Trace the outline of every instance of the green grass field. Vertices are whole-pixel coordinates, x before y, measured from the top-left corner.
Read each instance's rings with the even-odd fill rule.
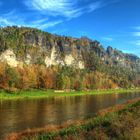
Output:
[[[8,93],[3,90],[0,91],[0,100],[11,100],[28,99],[38,99],[43,98],[56,97],[60,96],[58,97],[69,96],[77,96],[88,95],[105,94],[113,94],[118,93],[135,92],[140,92],[140,89],[117,89],[115,90],[100,90],[84,91],[79,91],[67,92],[59,93],[55,93],[54,90],[34,90],[22,91],[19,93]]]

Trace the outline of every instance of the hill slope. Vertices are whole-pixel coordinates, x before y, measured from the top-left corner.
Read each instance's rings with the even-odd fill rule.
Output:
[[[24,62],[28,64],[38,63],[39,60],[43,62],[48,66],[61,64],[62,65],[72,65],[76,66],[80,68],[90,67],[89,61],[97,61],[91,58],[95,55],[101,59],[105,64],[116,65],[120,65],[124,67],[128,67],[132,69],[138,69],[140,65],[140,60],[137,56],[129,54],[125,54],[111,47],[108,47],[106,51],[100,43],[101,42],[91,40],[85,37],[80,38],[76,38],[61,36],[53,35],[36,29],[21,27],[22,28],[14,27],[8,27],[6,28],[1,28],[0,31],[0,46],[1,60],[3,60],[4,59],[3,52],[5,52],[5,55],[11,55],[14,59],[14,56],[17,61],[21,61]],[[11,51],[5,51],[7,50],[11,50]],[[12,50],[13,51],[13,57],[12,54]]]
[[[49,68],[53,66],[64,67],[70,67],[73,69],[80,69],[79,75],[84,74],[83,78],[87,74],[94,72],[94,75],[101,75],[98,77],[106,77],[105,79],[111,80],[119,86],[125,86],[123,85],[131,86],[138,83],[138,79],[135,78],[137,74],[137,78],[140,71],[140,58],[134,55],[130,54],[126,54],[120,51],[109,46],[106,50],[103,47],[98,41],[93,40],[86,38],[88,37],[75,38],[63,36],[54,35],[37,29],[22,27],[21,28],[13,26],[13,27],[0,28],[0,63],[6,63],[15,68],[20,67],[24,67],[25,65],[29,67],[34,65],[47,67]],[[73,77],[74,73],[68,74],[68,71],[74,71],[69,69],[71,68],[65,68],[66,69],[59,68],[59,74],[63,73],[64,77],[67,76],[68,78]],[[94,76],[89,75],[89,81],[97,81]],[[58,69],[56,73],[56,78],[58,75]],[[94,80],[91,77],[95,78]],[[71,78],[70,81],[71,84]],[[66,87],[69,88],[71,87]]]

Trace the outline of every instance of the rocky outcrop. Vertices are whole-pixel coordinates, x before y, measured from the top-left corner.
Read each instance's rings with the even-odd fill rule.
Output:
[[[1,52],[0,58],[0,62],[6,63],[12,67],[18,67],[16,66],[23,67],[24,63],[25,64],[29,65],[31,62],[31,56],[29,55],[28,54],[24,62],[22,61],[17,60],[15,53],[13,52],[14,51],[9,49],[7,50],[2,53]]]
[[[13,67],[17,67],[18,63],[19,63],[16,59],[16,57],[13,51],[14,50],[7,50],[1,54],[0,57],[0,61],[3,62],[7,63],[11,66]]]
[[[129,54],[126,54],[116,49],[114,49],[110,46],[105,50],[102,45],[98,41],[92,40],[86,37],[76,38],[62,36],[54,35],[35,29],[23,27],[20,28],[16,27],[8,27],[4,28],[0,28],[0,61],[5,62],[14,67],[18,66],[19,64],[24,63],[28,65],[31,64],[43,63],[48,67],[54,65],[62,65],[73,66],[78,68],[83,69],[87,67],[87,62],[91,61],[97,61],[92,59],[93,54],[97,56],[103,63],[111,65],[117,65],[134,69],[138,70],[140,66],[140,60],[137,56]]]

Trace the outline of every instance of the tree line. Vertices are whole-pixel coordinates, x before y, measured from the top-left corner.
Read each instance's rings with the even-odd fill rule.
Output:
[[[103,89],[112,89],[120,87],[124,88],[128,88],[134,86],[138,86],[140,83],[138,76],[136,79],[132,79],[131,75],[125,76],[125,75],[122,70],[117,72],[116,71],[116,67],[113,72],[113,67],[110,71],[110,75],[109,72],[91,71],[88,69],[82,69],[84,70],[77,69],[73,67],[63,66],[54,66],[47,68],[46,66],[42,65],[25,65],[22,67],[18,67],[14,68],[5,63],[0,63],[0,88],[9,91],[18,91],[32,89],[46,89],[67,90],[82,90]]]

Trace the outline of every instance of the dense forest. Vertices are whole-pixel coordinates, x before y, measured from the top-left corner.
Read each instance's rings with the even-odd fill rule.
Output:
[[[21,27],[7,27],[0,29],[0,88],[9,91],[17,91],[26,90],[31,88],[38,89],[48,89],[71,90],[79,90],[102,89],[129,88],[136,87],[140,86],[140,66],[140,60],[137,56],[130,54],[126,54],[111,47],[108,47],[106,51],[98,41],[94,41],[86,37],[76,38],[54,35],[35,29],[31,28]],[[22,66],[18,65],[15,67],[10,66],[3,58],[3,53],[9,49],[13,51],[15,55],[17,61],[22,62]],[[67,62],[67,56],[71,56],[72,62]],[[30,62],[26,64],[26,59],[30,54]],[[55,58],[52,63],[51,57],[52,52]],[[55,53],[51,51],[55,48]],[[51,59],[46,61],[46,57]],[[56,61],[58,63],[53,63]],[[82,67],[80,66],[82,63]]]

